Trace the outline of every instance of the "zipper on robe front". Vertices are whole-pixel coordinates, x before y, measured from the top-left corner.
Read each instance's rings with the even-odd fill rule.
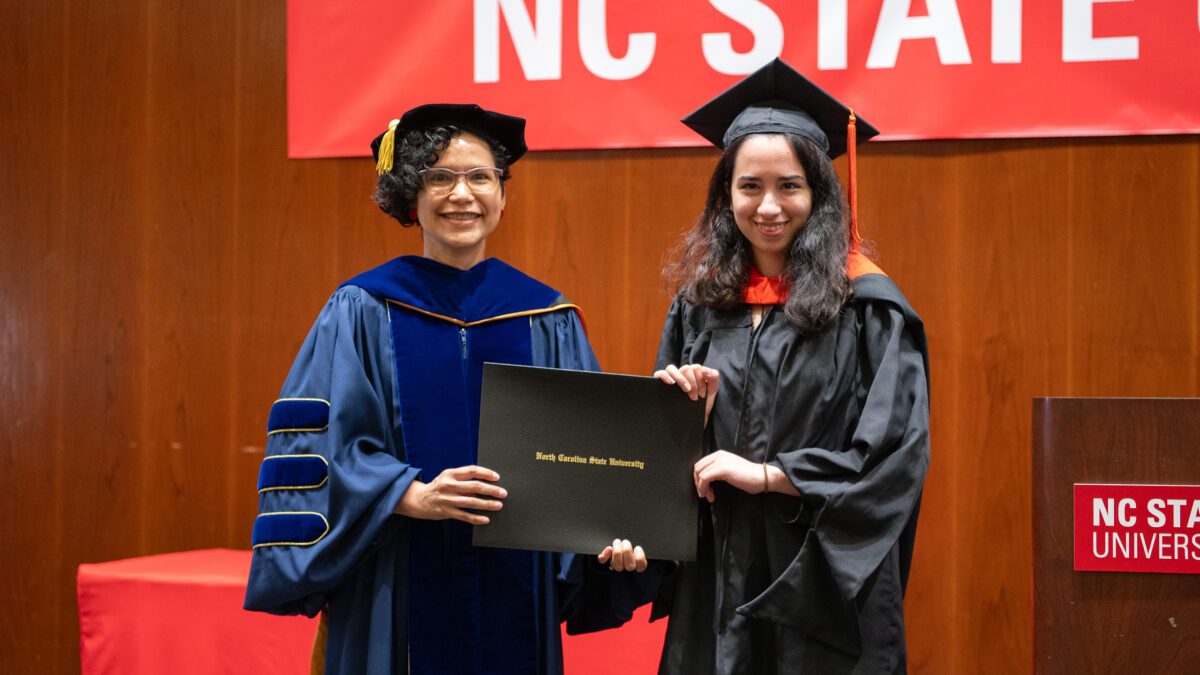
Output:
[[[741,603],[739,599],[726,598],[731,586],[720,581],[727,578],[726,569],[737,569],[737,563],[731,558],[736,556],[730,551],[732,511],[729,506],[721,507],[714,503],[712,513],[714,533],[720,543],[720,549],[714,562],[715,570],[715,611],[713,620],[717,641],[717,653],[722,651],[721,643],[729,621]],[[753,316],[750,317],[750,335],[745,354],[743,385],[733,452],[750,461],[756,461],[748,455],[751,448],[744,447],[743,424],[750,413],[753,385],[754,361],[759,340],[777,305],[768,305],[763,307],[763,313],[757,326],[753,325]],[[756,496],[761,500],[766,497],[764,493]],[[760,506],[763,501],[756,501]]]
[[[734,438],[734,452],[748,459],[752,459],[742,453],[743,445],[743,423],[747,416],[751,398],[753,370],[752,366],[757,349],[757,342],[775,308],[775,305],[766,305],[757,327],[753,323],[753,307],[750,308],[750,337],[747,347],[744,365],[744,377],[741,400],[739,407],[738,423]]]

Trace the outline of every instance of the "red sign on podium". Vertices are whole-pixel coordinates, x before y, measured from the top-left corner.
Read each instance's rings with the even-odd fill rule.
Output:
[[[1074,484],[1074,569],[1078,571],[1151,572],[1162,573],[1200,573],[1200,485],[1185,485]]]

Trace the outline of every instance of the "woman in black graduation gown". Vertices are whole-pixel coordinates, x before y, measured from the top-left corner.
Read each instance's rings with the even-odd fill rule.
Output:
[[[710,403],[705,456],[693,467],[697,494],[704,499],[698,561],[681,564],[662,594],[655,614],[671,613],[660,669],[661,673],[901,673],[906,671],[903,602],[922,487],[929,460],[927,355],[922,323],[893,282],[861,253],[840,182],[829,160],[846,150],[848,110],[778,59],[732,87],[683,121],[724,150],[711,179],[705,208],[668,273],[681,287],[664,324],[655,375]],[[863,140],[878,133],[859,119],[854,128]]]

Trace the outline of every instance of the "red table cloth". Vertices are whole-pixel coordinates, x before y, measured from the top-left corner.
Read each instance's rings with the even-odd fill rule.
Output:
[[[157,555],[80,566],[77,577],[82,675],[125,673],[170,673],[174,675],[253,674],[303,675],[309,672],[309,659],[317,621],[303,617],[281,617],[241,609],[251,556],[248,550],[209,549]],[[647,624],[649,607],[642,607],[626,627],[594,634],[563,637],[565,672],[569,675],[620,672],[630,675],[656,673],[666,621]]]
[[[128,673],[171,673],[175,675],[227,673],[283,674],[294,675],[307,673],[317,621],[303,617],[281,617],[241,609],[250,562],[250,551],[213,549],[164,554],[96,564],[80,565],[77,576],[82,674],[89,675]]]

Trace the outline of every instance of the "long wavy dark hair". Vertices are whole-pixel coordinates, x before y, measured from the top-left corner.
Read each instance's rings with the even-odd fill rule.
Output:
[[[419,224],[411,215],[423,182],[418,172],[432,167],[455,136],[466,130],[453,126],[439,126],[396,133],[393,169],[379,177],[373,199],[383,211],[407,227]],[[505,182],[511,178],[509,152],[501,143],[480,136],[490,149],[496,167],[502,171],[501,188],[503,193]]]
[[[813,193],[811,214],[802,228],[796,232],[785,254],[783,280],[790,288],[784,310],[786,318],[801,334],[819,331],[838,315],[853,288],[846,269],[849,250],[847,210],[843,188],[831,162],[822,150],[808,140],[795,134],[783,133],[799,159]],[[673,260],[663,271],[668,284],[678,289],[690,304],[730,310],[742,302],[742,294],[753,262],[751,245],[739,230],[732,211],[730,189],[736,157],[747,136],[743,136],[727,146],[710,179],[705,206],[694,226],[674,250]]]

